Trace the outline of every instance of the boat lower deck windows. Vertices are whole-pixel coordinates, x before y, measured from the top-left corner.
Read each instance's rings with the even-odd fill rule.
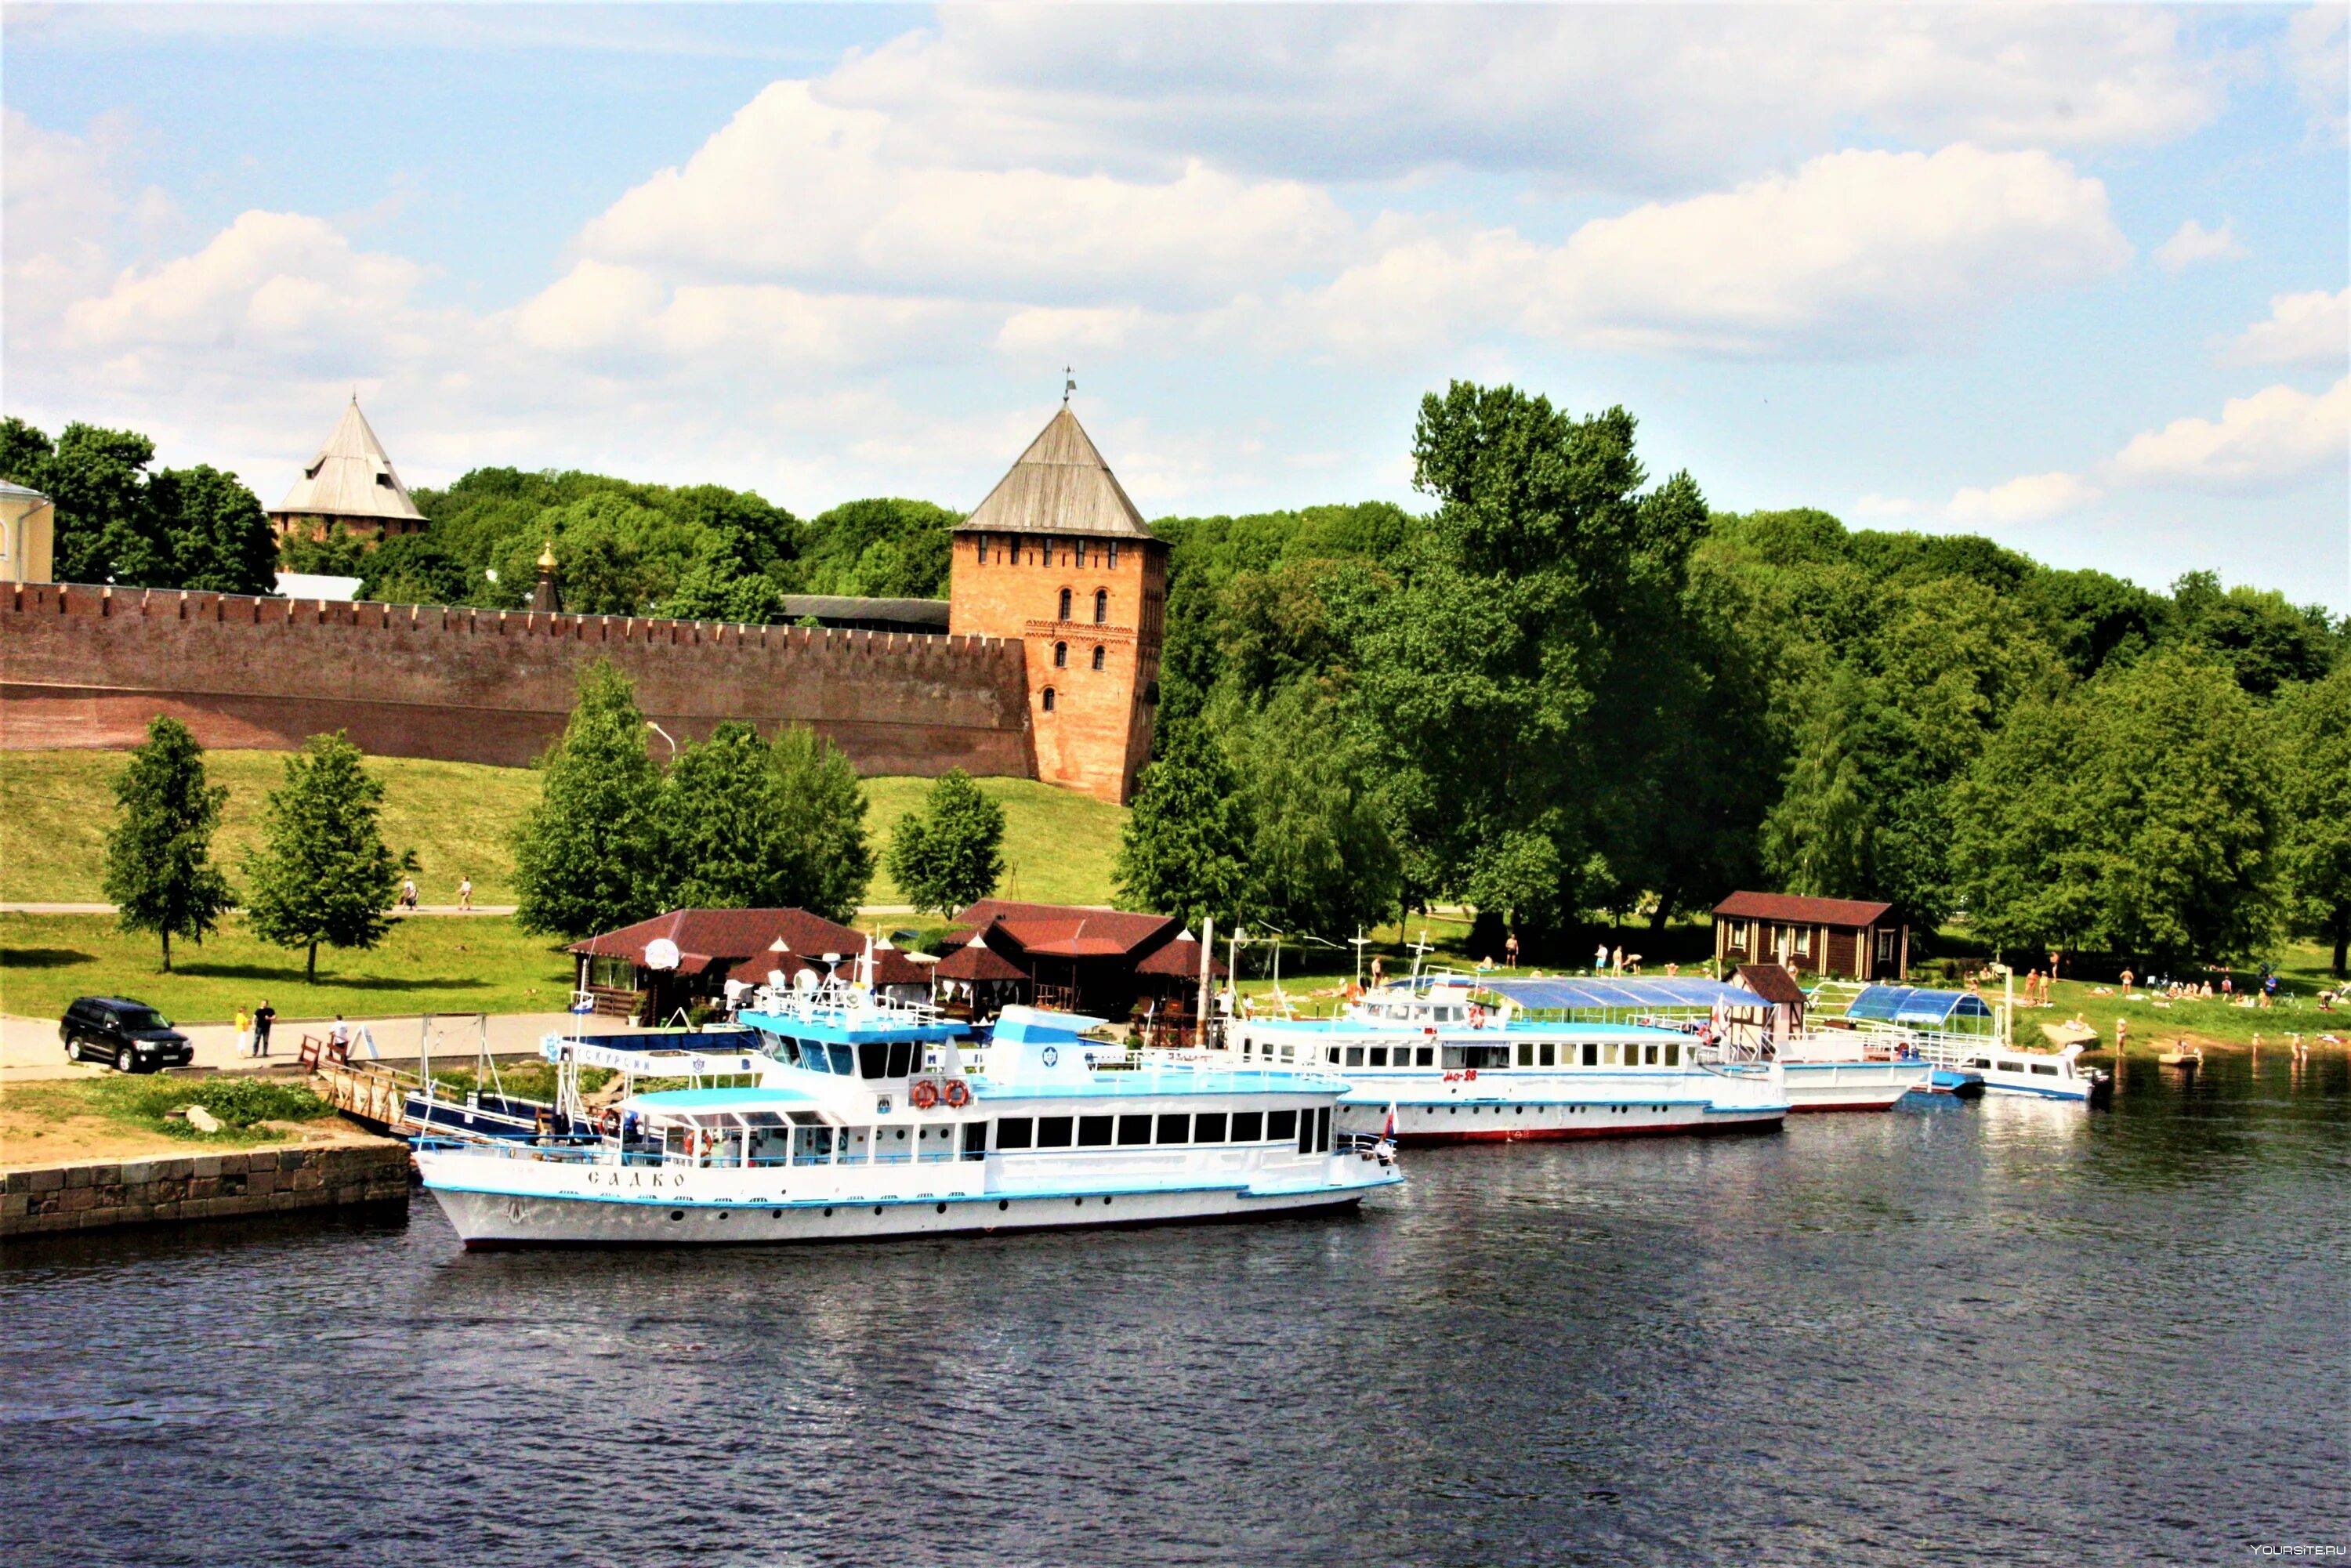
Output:
[[[1296,1135],[1298,1113],[1295,1110],[1277,1110],[1267,1113],[1265,1136],[1268,1141],[1288,1141]]]
[[[1180,1145],[1189,1141],[1191,1117],[1186,1113],[1162,1113],[1156,1119],[1156,1142],[1161,1145]]]
[[[1343,1065],[1351,1067],[1362,1067],[1364,1063],[1364,1048],[1358,1046],[1344,1047],[1344,1059]]]
[[[1037,1124],[1037,1148],[1067,1148],[1072,1145],[1074,1118],[1068,1116],[1038,1117]]]
[[[1591,1068],[1599,1064],[1599,1045],[1595,1042],[1586,1041],[1582,1048],[1582,1065]]]
[[[1219,1144],[1226,1141],[1227,1113],[1200,1113],[1195,1117],[1193,1141],[1201,1144]]]
[[[1374,1046],[1368,1048],[1368,1065],[1374,1067],[1384,1067],[1388,1065],[1389,1048],[1384,1046]]]
[[[1024,1151],[1032,1147],[1034,1137],[1034,1123],[1030,1117],[1007,1117],[998,1119],[996,1145],[999,1151]]]
[[[988,1123],[976,1120],[962,1124],[962,1155],[965,1160],[981,1160],[986,1156]]]
[[[1118,1144],[1123,1146],[1148,1145],[1153,1140],[1153,1117],[1148,1114],[1127,1114],[1118,1117]]]
[[[1231,1119],[1231,1140],[1236,1143],[1256,1143],[1263,1140],[1264,1114],[1260,1112],[1243,1112],[1233,1113]]]
[[[1679,1042],[1667,1042],[1664,1048],[1664,1060],[1667,1066],[1675,1067],[1679,1065],[1681,1048]]]
[[[1107,1146],[1113,1144],[1115,1119],[1108,1115],[1090,1115],[1078,1118],[1077,1145],[1081,1147]]]
[[[1297,1145],[1299,1154],[1309,1155],[1328,1151],[1330,1135],[1330,1110],[1326,1108],[1299,1114]]]
[[[1521,1041],[1517,1048],[1517,1064],[1521,1067],[1531,1067],[1535,1065],[1535,1047],[1533,1043]]]
[[[1423,1067],[1434,1066],[1436,1051],[1433,1046],[1420,1046],[1416,1051],[1416,1065]]]

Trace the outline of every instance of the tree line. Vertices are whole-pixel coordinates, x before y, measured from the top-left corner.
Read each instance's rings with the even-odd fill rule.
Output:
[[[1665,922],[1741,885],[1893,901],[1927,929],[1959,915],[1996,946],[2101,951],[2173,963],[2242,959],[2288,932],[2324,936],[2341,973],[2351,915],[2351,622],[2198,572],[2158,594],[2099,571],[2055,571],[1980,538],[1850,530],[1823,512],[1716,513],[1687,473],[1650,484],[1625,410],[1576,418],[1514,388],[1458,384],[1423,400],[1413,444],[1416,485],[1436,503],[1425,517],[1382,505],[1155,522],[1172,548],[1158,735],[1121,849],[1121,895],[1127,904],[1335,936],[1439,899],[1475,906],[1479,951],[1499,951],[1506,925],[1529,953],[1560,955],[1585,920]]]

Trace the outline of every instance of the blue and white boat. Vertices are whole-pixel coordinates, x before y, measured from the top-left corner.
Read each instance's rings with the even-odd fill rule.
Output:
[[[833,984],[811,990],[761,991],[737,1019],[750,1032],[693,1040],[549,1037],[542,1048],[558,1067],[563,1099],[593,1136],[533,1145],[418,1145],[422,1175],[467,1247],[793,1242],[1257,1218],[1346,1207],[1400,1181],[1392,1145],[1337,1126],[1343,1081],[1310,1071],[1128,1065],[1123,1053],[1083,1038],[1098,1020],[1025,1008],[1008,1009],[984,1038],[926,1007],[892,1001],[857,985]],[[614,1068],[624,1075],[622,1097],[591,1113],[578,1090],[583,1067]]]
[[[1843,1020],[1863,1039],[1888,1042],[1933,1064],[1932,1088],[1944,1092],[2016,1095],[2085,1103],[2104,1099],[2112,1092],[2111,1076],[2079,1061],[2085,1047],[2074,1043],[2055,1051],[2023,1048],[2013,1041],[2013,1000],[1996,1009],[1976,993],[1879,984],[1861,988],[1844,1007]]]
[[[1226,1052],[1240,1069],[1323,1071],[1344,1077],[1348,1087],[1339,1101],[1339,1129],[1361,1135],[1388,1133],[1406,1145],[1776,1130],[1791,1110],[1784,1071],[1777,1061],[1733,1061],[1700,1043],[1694,1030],[1661,1023],[1545,1021],[1526,1019],[1507,998],[1490,1008],[1476,999],[1486,983],[1439,976],[1378,989],[1331,1019],[1236,1019],[1228,1025]]]

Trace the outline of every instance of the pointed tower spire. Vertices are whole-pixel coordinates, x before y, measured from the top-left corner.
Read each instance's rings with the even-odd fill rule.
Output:
[[[270,517],[281,535],[296,528],[314,538],[324,538],[330,526],[358,537],[379,538],[423,530],[425,521],[359,406],[355,387],[341,418]]]

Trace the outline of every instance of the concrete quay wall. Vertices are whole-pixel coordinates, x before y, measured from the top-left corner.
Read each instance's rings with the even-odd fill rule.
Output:
[[[0,1238],[214,1218],[243,1218],[348,1205],[405,1201],[411,1186],[408,1145],[388,1138],[366,1143],[30,1167],[7,1171],[0,1196]]]
[[[955,766],[975,774],[1036,777],[1024,649],[1018,640],[312,601],[48,584],[0,584],[0,748],[129,748],[158,713],[181,718],[207,747],[283,749],[339,728],[369,753],[517,766],[532,762],[562,732],[580,667],[607,658],[633,681],[642,710],[679,741],[702,737],[725,720],[752,721],[766,734],[795,722],[826,734],[862,772],[935,776]]]

